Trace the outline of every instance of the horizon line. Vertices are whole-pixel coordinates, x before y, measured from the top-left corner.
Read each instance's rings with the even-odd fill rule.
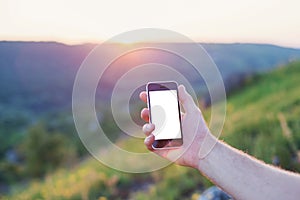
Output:
[[[0,38],[0,42],[11,42],[38,43],[53,43],[60,44],[68,46],[72,46],[89,45],[100,45],[100,44],[105,42],[106,41],[100,42],[102,41],[88,42],[90,41],[82,42],[67,42],[51,40],[5,40],[7,39],[1,40]],[[252,42],[224,42],[226,41],[220,42],[211,42],[195,41],[195,43],[204,44],[219,44],[228,45],[232,44],[257,45],[267,45],[281,47],[283,48],[296,49],[300,50],[300,47],[298,47],[286,45],[272,43]],[[138,44],[157,43],[178,43],[178,44],[182,43],[186,43],[188,42],[174,41],[141,41],[129,43],[125,43],[116,41],[114,42],[108,42],[111,44],[131,45]]]

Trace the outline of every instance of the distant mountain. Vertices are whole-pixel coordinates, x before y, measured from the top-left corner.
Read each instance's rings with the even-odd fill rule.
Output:
[[[16,110],[19,112],[42,113],[49,110],[61,109],[63,107],[70,106],[73,83],[77,72],[83,60],[96,45],[94,44],[74,45],[72,46],[54,42],[17,42],[1,41],[0,46],[0,113],[10,113]],[[211,56],[217,65],[228,87],[232,87],[237,84],[239,84],[240,78],[250,73],[254,73],[266,71],[300,58],[300,49],[285,48],[272,45],[254,44],[202,44],[203,46]],[[191,44],[169,43],[170,46],[175,45],[179,48],[186,48]],[[112,44],[107,46],[108,52],[117,46]],[[200,84],[202,80],[196,81],[195,84]],[[107,79],[108,87],[110,83]],[[194,72],[186,72],[191,74]],[[110,77],[112,81],[114,77]]]
[[[25,107],[35,111],[42,111],[46,109],[51,109],[58,105],[63,105],[71,100],[70,98],[73,81],[77,71],[81,63],[87,54],[93,47],[88,45],[72,46],[51,42],[0,42],[0,71],[1,89],[0,94],[1,104],[8,104],[12,106],[23,108]]]
[[[246,44],[236,43],[234,44],[202,44],[203,46],[213,59],[220,68],[221,72],[230,74],[231,70],[227,71],[229,69],[238,72],[246,72],[250,71],[257,72],[273,69],[275,67],[280,65],[284,65],[288,62],[291,62],[299,59],[300,49],[289,48],[281,47],[273,45],[265,44]]]

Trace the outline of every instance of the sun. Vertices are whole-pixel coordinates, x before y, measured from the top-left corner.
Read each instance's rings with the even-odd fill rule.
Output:
[[[111,42],[127,45],[133,45],[137,43],[139,43],[146,42],[144,41],[139,38],[129,37],[131,38],[127,37],[121,37],[123,38],[118,38],[110,40],[113,41]]]

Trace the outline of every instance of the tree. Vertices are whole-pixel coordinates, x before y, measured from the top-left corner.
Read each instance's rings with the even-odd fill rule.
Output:
[[[26,137],[22,145],[22,148],[25,160],[26,170],[27,174],[34,177],[39,177],[43,175],[48,171],[52,170],[59,166],[63,164],[65,158],[70,152],[68,148],[67,142],[67,138],[63,134],[56,132],[49,132],[42,123],[41,123],[34,126],[29,129]]]

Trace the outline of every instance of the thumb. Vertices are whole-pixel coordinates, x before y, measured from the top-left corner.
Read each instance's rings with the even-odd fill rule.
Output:
[[[181,103],[182,104],[184,109],[187,112],[185,113],[189,113],[198,108],[196,107],[198,106],[196,106],[194,101],[191,95],[188,93],[187,92],[184,86],[183,85],[179,85],[178,89],[179,95],[179,99]]]

